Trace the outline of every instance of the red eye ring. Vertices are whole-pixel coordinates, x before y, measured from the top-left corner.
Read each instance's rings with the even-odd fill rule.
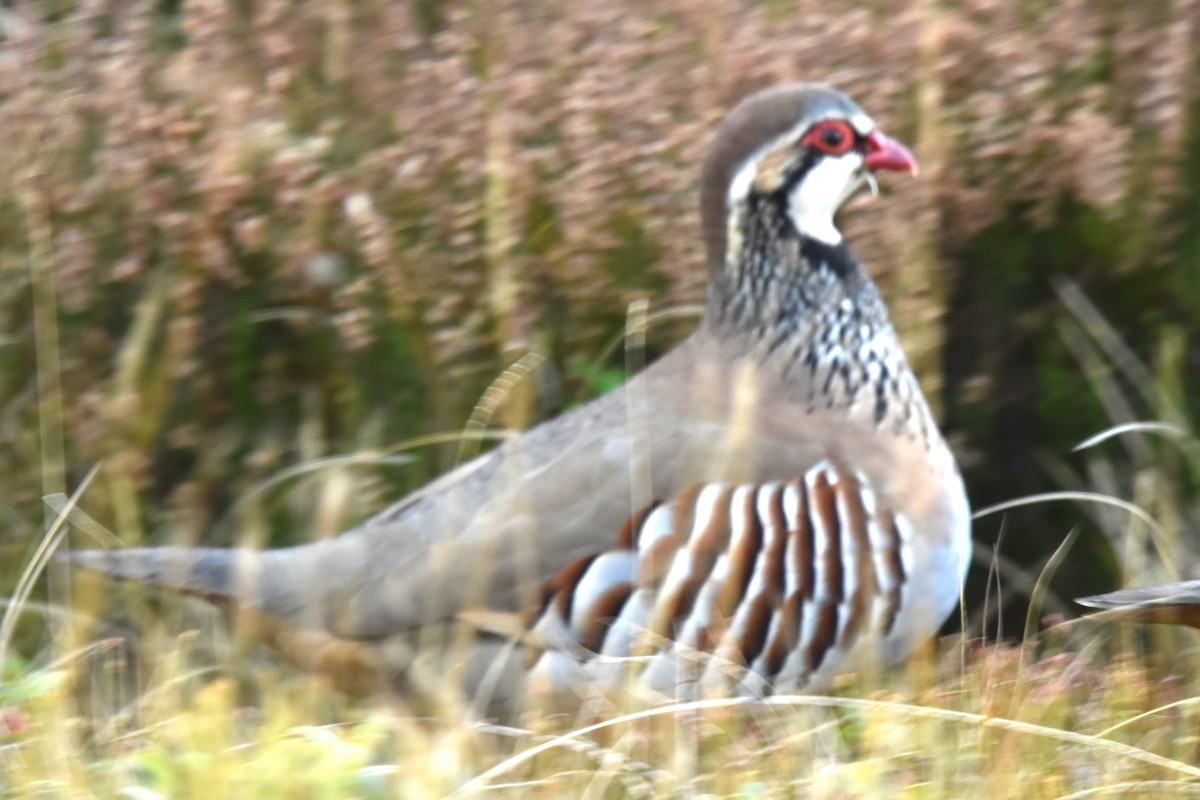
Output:
[[[805,134],[801,140],[801,144],[831,155],[843,155],[855,146],[856,140],[855,133],[849,124],[842,120],[825,120],[814,125]]]

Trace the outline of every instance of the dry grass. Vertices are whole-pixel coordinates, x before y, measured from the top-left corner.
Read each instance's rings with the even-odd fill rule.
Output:
[[[254,704],[245,703],[246,680],[188,674],[195,637],[167,639],[151,684],[119,714],[98,715],[71,690],[80,654],[6,684],[3,787],[6,796],[195,797],[602,797],[1025,798],[1193,796],[1200,793],[1200,708],[1194,678],[1166,678],[1138,659],[1123,657],[1099,668],[1091,651],[1107,637],[1105,625],[1077,623],[1044,633],[1038,647],[964,646],[956,638],[942,641],[940,660],[918,659],[912,668],[868,688],[849,681],[833,696],[776,697],[761,701],[711,701],[642,710],[597,721],[529,717],[522,727],[501,727],[434,718],[414,719],[387,705],[352,704],[311,680],[268,668],[253,671]]]

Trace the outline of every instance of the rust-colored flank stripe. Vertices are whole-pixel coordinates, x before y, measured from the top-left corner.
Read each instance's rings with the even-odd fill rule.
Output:
[[[580,645],[588,650],[598,653],[602,649],[605,637],[610,629],[612,621],[619,617],[621,611],[631,594],[633,585],[625,581],[614,585],[598,597],[588,610],[586,622],[578,637]]]
[[[795,491],[799,499],[799,505],[793,527],[788,532],[792,547],[792,565],[798,577],[797,591],[804,600],[812,600],[816,589],[815,582],[815,548],[813,528],[809,516],[809,500],[805,480],[796,480],[789,484]]]
[[[779,618],[772,636],[766,646],[764,656],[764,672],[769,679],[775,677],[782,668],[788,655],[796,645],[798,634],[798,609],[800,594],[794,590],[791,595],[787,596],[787,563],[789,543],[789,533],[783,502],[785,488],[782,483],[759,490],[759,506],[764,524],[764,538],[768,542],[763,569],[772,598],[772,605]]]
[[[768,586],[774,597],[774,602],[777,606],[782,597],[786,586],[786,561],[787,527],[782,505],[783,488],[779,484],[761,489],[756,494],[756,499],[761,500],[762,493],[768,493],[765,505],[765,520],[754,514],[760,525],[765,522],[764,531],[770,530],[769,544],[765,553],[766,560],[763,572]]]
[[[660,500],[654,500],[631,515],[621,527],[614,549],[636,549],[638,536],[649,515],[662,504]]]
[[[767,638],[773,607],[765,595],[759,595],[750,600],[750,604],[743,633],[738,645],[744,665],[750,666],[763,650]]]
[[[649,515],[643,522],[638,535],[639,542],[638,575],[637,582],[638,586],[658,587],[674,560],[675,553],[692,527],[695,501],[701,487],[697,485],[693,485],[679,495],[665,512],[670,514],[671,527],[668,535],[662,536],[643,550],[641,540],[645,533],[642,529],[649,520]]]
[[[742,522],[742,535],[735,541],[730,534],[727,556],[728,560],[728,569],[726,577],[717,593],[716,602],[716,609],[720,619],[729,619],[734,616],[745,595],[746,589],[752,576],[756,558],[761,547],[763,531],[761,522],[755,512],[753,502],[754,492],[743,493],[741,508],[732,509],[732,513],[738,515]]]
[[[575,591],[581,578],[599,554],[595,554],[577,559],[561,571],[546,584],[546,590],[552,592],[555,609],[565,622],[569,624],[574,600]]]
[[[691,537],[687,545],[693,572],[707,578],[718,558],[731,545],[731,515],[739,512],[732,508],[733,490],[724,486],[712,508],[711,514],[707,520],[703,520],[704,527]]]
[[[841,543],[841,521],[837,512],[835,491],[829,482],[829,469],[817,471],[808,488],[808,513],[813,522],[814,536],[823,535],[824,550],[820,575],[821,583],[816,594],[818,604],[814,630],[806,651],[807,662],[811,671],[815,672],[820,666],[829,650],[837,640],[839,624],[839,606],[844,598],[844,582]]]
[[[778,627],[768,643],[773,616],[781,613],[786,582],[785,568],[786,527],[781,504],[782,488],[776,485],[759,488],[753,497],[750,511],[758,528],[761,541],[757,572],[763,577],[759,594],[752,599],[741,646],[745,662],[749,667],[766,649],[767,655],[766,675],[770,676],[779,669],[787,652],[782,647],[788,635]],[[769,665],[773,662],[779,662],[774,669]]]
[[[766,676],[774,678],[782,670],[788,656],[799,645],[799,631],[802,619],[801,610],[803,601],[799,592],[794,592],[784,600],[779,610],[780,618],[775,634],[768,646],[765,657]]]
[[[817,474],[810,492],[809,500],[811,504],[810,513],[819,515],[826,537],[823,564],[823,573],[825,594],[820,599],[841,602],[844,598],[843,560],[841,550],[841,527],[836,505],[836,495],[830,483],[826,471]]]
[[[689,576],[659,601],[660,608],[655,615],[656,620],[666,620],[669,624],[664,630],[655,624],[654,631],[662,635],[674,639],[677,624],[693,612],[696,597],[701,587],[707,579],[718,556],[727,546],[729,539],[729,520],[732,490],[728,487],[722,487],[706,519],[694,519],[695,524],[703,524],[702,528],[693,535],[688,543],[687,554],[690,563]],[[693,517],[695,513],[695,502],[693,501]]]
[[[835,641],[838,627],[838,606],[832,603],[823,603],[819,605],[816,617],[816,626],[806,654],[810,671],[815,672],[820,666],[826,654]]]

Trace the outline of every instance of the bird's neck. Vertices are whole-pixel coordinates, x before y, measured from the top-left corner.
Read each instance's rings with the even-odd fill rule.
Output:
[[[730,251],[720,272],[711,277],[704,327],[726,341],[736,341],[747,357],[772,363],[797,394],[796,399],[813,409],[860,409],[871,416],[875,425],[926,436],[932,423],[923,397],[902,351],[876,286],[844,243],[831,244],[796,233],[776,209],[758,208],[745,215],[746,223],[730,233]]]
[[[735,211],[726,239],[726,252],[722,261],[712,266],[706,313],[706,323],[737,339],[769,339],[776,350],[790,339],[818,341],[827,339],[831,330],[848,326],[867,329],[865,336],[894,335],[885,307],[872,280],[842,240],[832,243],[797,231],[787,211],[785,198],[755,195]]]

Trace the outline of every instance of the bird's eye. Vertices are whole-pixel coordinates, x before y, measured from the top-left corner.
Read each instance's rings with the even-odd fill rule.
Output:
[[[853,131],[845,121],[839,120],[828,120],[812,126],[802,139],[801,144],[831,155],[842,155],[851,149],[856,141]]]

